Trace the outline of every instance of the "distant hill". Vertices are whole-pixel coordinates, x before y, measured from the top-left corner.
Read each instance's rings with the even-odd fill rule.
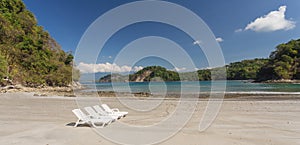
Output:
[[[226,79],[231,80],[254,80],[258,82],[293,82],[292,80],[300,80],[300,39],[297,40],[292,40],[287,43],[281,44],[277,46],[275,51],[271,53],[270,57],[267,59],[259,59],[245,60],[238,62],[231,63],[225,66],[226,68],[226,77],[222,72],[222,68],[205,69],[199,70],[196,72],[190,72],[178,73],[159,66],[153,66],[147,67],[140,71],[133,74],[129,75],[129,80],[124,79],[125,77],[121,75],[109,75],[101,78],[100,82],[121,81],[145,82],[150,81],[180,81],[178,80],[186,81],[197,80],[201,81],[210,80],[212,79],[211,71],[218,75],[215,75],[213,79],[216,80],[222,80]],[[195,78],[195,74],[197,75]]]
[[[70,84],[72,80],[72,65],[73,57],[71,53],[64,52],[56,41],[52,38],[48,32],[38,25],[34,14],[27,10],[24,4],[21,0],[1,0],[0,5],[0,78],[0,85],[5,85],[6,79],[12,80],[13,83],[33,87],[44,85],[45,86],[66,86]],[[73,79],[77,80],[79,76],[78,71],[74,71],[78,75]]]

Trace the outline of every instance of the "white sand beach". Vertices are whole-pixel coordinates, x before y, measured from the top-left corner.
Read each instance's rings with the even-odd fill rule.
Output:
[[[164,145],[211,145],[215,144],[230,145],[292,145],[300,144],[300,100],[231,100],[227,99],[224,103],[216,119],[210,127],[205,132],[198,132],[198,127],[201,115],[206,105],[206,101],[201,101],[198,106],[194,115],[184,128],[174,136],[165,141],[160,143]],[[45,97],[35,96],[31,93],[7,93],[0,95],[0,145],[85,145],[109,145],[114,143],[100,136],[91,128],[87,126],[81,126],[76,128],[72,127],[77,118],[70,110],[78,108],[75,99],[71,97]],[[160,120],[176,106],[176,100],[169,100],[160,105],[159,109],[145,113],[140,113],[136,111],[132,111],[120,104],[116,98],[104,98],[104,102],[118,108],[129,112],[128,116],[118,121],[129,124],[141,125],[150,124]],[[117,123],[113,123],[104,128],[113,132],[118,132]]]

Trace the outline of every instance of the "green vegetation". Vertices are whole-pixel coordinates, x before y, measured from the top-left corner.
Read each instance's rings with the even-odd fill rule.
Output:
[[[129,76],[129,80],[132,81],[145,81],[147,82],[153,80],[151,79],[156,79],[156,81],[159,81],[158,77],[160,80],[167,81],[179,81],[180,79],[179,75],[178,73],[174,71],[170,71],[165,68],[164,68],[160,66],[149,66],[137,72],[136,73]]]
[[[211,80],[211,70],[209,69],[202,69],[204,70],[199,70],[197,71],[199,80],[202,81],[206,81]]]
[[[253,80],[257,79],[257,74],[260,69],[266,64],[267,64],[269,60],[267,59],[255,59],[251,60],[244,60],[240,62],[235,62],[228,65],[227,66],[227,79],[230,80]]]
[[[263,65],[264,66],[268,61],[268,59],[255,59],[251,60],[244,60],[240,62],[237,62],[231,63],[228,65],[226,65],[226,69],[223,67],[216,68],[210,69],[197,70],[198,76],[200,81],[207,81],[212,79],[217,80],[226,80],[224,79],[231,80],[253,80],[257,78],[257,73]],[[213,75],[213,79],[212,77]]]
[[[1,0],[0,3],[0,65],[0,78],[9,77],[15,83],[20,83],[26,86],[34,87],[42,85],[53,86],[65,86],[70,84],[72,80],[72,64],[73,56],[69,53],[64,52],[56,42],[42,27],[37,25],[37,21],[32,13],[28,11],[21,0]]]
[[[3,56],[0,55],[0,78],[4,78],[6,76],[7,68],[7,63]],[[0,83],[1,83],[2,79],[1,79]]]
[[[105,76],[101,78],[100,78],[99,82],[124,82],[128,80],[128,77],[118,74],[110,74]]]
[[[287,43],[278,45],[276,48],[276,50],[271,53],[268,63],[262,67],[258,73],[257,81],[278,80],[293,80],[300,79],[300,39],[297,40],[292,40]]]

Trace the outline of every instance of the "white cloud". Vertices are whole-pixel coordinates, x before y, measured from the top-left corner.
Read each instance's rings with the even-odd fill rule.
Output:
[[[211,67],[210,66],[202,68],[203,69],[213,69],[215,67]]]
[[[220,42],[218,43],[225,41],[220,37],[219,37],[215,39],[217,40],[215,41]]]
[[[199,45],[203,42],[199,41],[201,40],[197,40],[192,43],[195,45]]]
[[[126,65],[122,66],[120,66],[116,64],[113,63],[113,64],[106,62],[108,63],[94,64],[89,64],[81,62],[77,67],[82,73],[89,73],[106,72],[119,73],[126,72],[135,71],[135,72],[140,70],[144,68],[141,66],[136,66],[132,68],[132,67]]]
[[[111,57],[113,56],[108,56],[109,59],[113,58]]]
[[[188,70],[184,67],[180,68],[176,67],[171,71],[182,72]]]
[[[245,31],[248,30],[252,30],[256,32],[270,32],[280,30],[289,30],[295,28],[295,26],[296,22],[289,20],[288,20],[285,18],[286,6],[280,6],[278,10],[272,11],[266,15],[263,16],[258,18],[246,26]]]
[[[241,32],[244,30],[242,29],[236,29],[235,31],[236,33]]]

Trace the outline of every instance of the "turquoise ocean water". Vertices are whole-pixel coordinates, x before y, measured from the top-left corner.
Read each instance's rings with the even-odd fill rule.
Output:
[[[210,81],[200,81],[202,82],[194,81],[189,82],[133,82],[125,83],[127,82],[105,83],[83,83],[84,87],[90,88],[87,90],[106,91],[124,92],[137,93],[141,92],[158,93],[179,93],[183,92],[198,93],[196,92],[204,93],[209,92],[212,90],[215,92],[224,92],[224,89],[228,93],[262,93],[271,94],[273,93],[300,94],[300,84],[280,84],[258,83],[252,83],[248,81],[216,81],[213,83]]]

